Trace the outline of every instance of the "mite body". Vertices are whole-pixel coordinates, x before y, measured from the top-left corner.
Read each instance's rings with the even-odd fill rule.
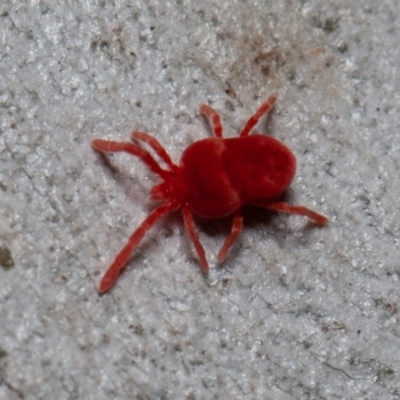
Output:
[[[219,138],[204,139],[193,143],[184,152],[181,159],[180,166],[183,170],[187,192],[186,202],[193,213],[204,218],[220,218],[231,214],[242,207],[261,199],[266,200],[274,199],[284,192],[294,177],[296,166],[296,161],[294,155],[283,143],[272,137],[260,135],[252,135],[244,137],[223,139]]]
[[[296,167],[296,158],[285,144],[270,136],[256,134],[250,135],[251,131],[263,115],[269,112],[277,97],[273,93],[249,119],[237,138],[223,138],[221,120],[219,114],[206,104],[201,105],[200,110],[209,120],[215,137],[199,140],[188,146],[184,152],[178,165],[173,163],[166,151],[156,139],[145,132],[132,131],[132,138],[149,146],[165,165],[163,168],[148,151],[137,144],[129,142],[119,142],[96,139],[92,141],[92,147],[99,152],[126,152],[138,157],[155,173],[163,180],[150,190],[150,199],[162,202],[148,216],[133,233],[125,246],[117,256],[101,280],[99,291],[104,292],[109,290],[126,264],[132,252],[144,235],[161,217],[170,212],[181,209],[186,229],[198,255],[202,272],[207,273],[209,269],[203,246],[200,242],[194,225],[193,214],[205,218],[220,218],[232,215],[233,219],[231,231],[218,254],[218,261],[223,260],[243,227],[242,206],[251,205],[282,212],[307,216],[322,225],[328,222],[326,217],[303,206],[296,206],[274,200],[286,190],[295,175]]]

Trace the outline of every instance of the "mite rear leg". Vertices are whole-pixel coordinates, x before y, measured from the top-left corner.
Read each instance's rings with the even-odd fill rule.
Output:
[[[234,215],[232,226],[230,234],[226,239],[224,243],[217,256],[218,261],[221,262],[224,260],[228,252],[236,239],[241,232],[243,227],[243,217],[240,211],[241,210],[237,210]]]
[[[254,204],[254,205],[284,213],[295,214],[305,216],[313,220],[317,223],[321,225],[326,225],[329,221],[327,217],[312,210],[303,206],[293,205],[283,202],[271,202],[265,201],[267,202],[258,202]]]
[[[213,131],[213,134],[217,137],[222,137],[223,129],[221,122],[221,118],[217,111],[205,104],[200,105],[200,112],[205,116],[206,116],[210,124]]]
[[[201,268],[203,273],[208,273],[209,267],[206,257],[204,248],[201,243],[198,236],[191,211],[187,206],[183,206],[182,213],[183,213],[184,223],[189,237],[194,245],[196,251],[199,258]]]
[[[271,110],[275,102],[277,97],[275,93],[274,93],[269,96],[269,97],[266,102],[263,103],[251,117],[250,117],[245,126],[240,133],[241,137],[249,135],[251,131],[258,122],[259,122],[260,118]]]

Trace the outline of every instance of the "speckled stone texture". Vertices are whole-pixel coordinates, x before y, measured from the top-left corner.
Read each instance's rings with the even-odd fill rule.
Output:
[[[73,399],[100,400],[119,399],[316,399],[400,400],[400,250],[399,246],[400,162],[400,2],[393,0],[230,1],[226,0],[27,2],[1,1],[0,7],[0,400]],[[304,218],[246,209],[243,233],[220,269],[215,257],[230,228],[230,221],[196,221],[212,267],[208,278],[203,277],[179,213],[171,214],[151,230],[110,293],[99,297],[97,286],[102,274],[133,230],[153,207],[146,196],[157,178],[136,159],[123,154],[110,155],[108,165],[90,147],[91,138],[127,140],[132,129],[150,132],[163,144],[176,162],[187,145],[212,133],[198,111],[199,103],[208,103],[222,113],[226,136],[235,136],[247,118],[272,91],[279,95],[274,112],[256,128],[283,140],[297,156],[298,172],[286,198],[293,204],[302,204],[330,216],[330,226],[320,229]]]

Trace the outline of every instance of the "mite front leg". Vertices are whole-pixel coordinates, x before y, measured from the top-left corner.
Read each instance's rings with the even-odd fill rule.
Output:
[[[132,139],[140,140],[144,142],[149,145],[164,162],[172,169],[176,166],[175,165],[172,161],[169,155],[162,145],[152,136],[145,132],[137,131],[133,131],[131,134]]]
[[[119,253],[112,264],[105,273],[101,281],[98,292],[103,293],[109,290],[113,285],[122,270],[126,265],[133,251],[137,246],[147,231],[161,218],[168,213],[176,209],[178,205],[174,203],[169,203],[162,205],[151,212],[148,216],[132,234],[127,243]]]
[[[138,157],[150,168],[150,170],[157,174],[163,178],[168,178],[169,172],[160,167],[157,161],[153,158],[149,152],[142,148],[134,144],[129,142],[125,142],[109,141],[101,139],[94,139],[91,143],[93,149],[100,152],[104,153],[111,152],[125,152]]]

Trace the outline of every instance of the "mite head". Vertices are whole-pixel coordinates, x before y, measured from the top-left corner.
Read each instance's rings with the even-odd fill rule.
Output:
[[[173,200],[182,203],[184,195],[184,186],[183,182],[181,169],[176,166],[172,169],[167,171],[163,174],[163,181],[159,183],[152,187],[150,191],[150,199],[154,201],[169,201]]]

